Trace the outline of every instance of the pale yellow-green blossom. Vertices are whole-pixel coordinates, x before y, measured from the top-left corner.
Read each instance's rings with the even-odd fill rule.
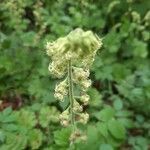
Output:
[[[85,70],[83,68],[79,68],[75,67],[73,69],[73,73],[74,77],[73,75],[74,79],[73,77],[75,83],[76,82],[77,83],[82,81],[83,80],[88,78],[90,73],[89,74],[89,69]]]
[[[56,84],[54,97],[59,100],[62,101],[63,101],[65,95],[66,96],[68,93],[68,85],[66,80],[65,80],[61,82],[57,85]]]
[[[83,110],[84,106],[88,104],[90,98],[88,94],[86,93],[89,87],[91,86],[92,82],[89,78],[90,72],[89,70],[94,60],[97,50],[102,47],[102,42],[100,38],[95,34],[91,31],[83,31],[82,29],[78,28],[69,33],[67,36],[59,38],[55,41],[51,42],[47,42],[46,48],[47,54],[50,58],[51,62],[49,66],[49,70],[52,76],[56,77],[57,78],[65,78],[60,83],[56,85],[54,97],[59,100],[63,102],[66,95],[68,98],[69,102],[68,106],[65,111],[60,114],[60,123],[65,127],[69,126],[69,124],[71,124],[73,128],[73,132],[70,137],[70,141],[73,142],[78,138],[82,139],[86,139],[86,136],[79,131],[76,127],[77,123],[79,123],[86,124],[89,118],[89,114],[88,113],[84,113]],[[80,92],[79,98],[76,99],[74,95],[76,88],[81,91]]]
[[[62,112],[62,115],[61,113],[59,117],[61,125],[63,125],[65,127],[69,125],[69,111],[68,110],[64,110],[66,111]]]
[[[83,104],[84,105],[88,105],[90,97],[88,94],[85,94],[81,96],[80,100]]]
[[[86,124],[89,119],[89,114],[87,113],[81,113],[80,115],[79,122],[85,124]]]
[[[74,102],[73,111],[76,112],[82,112],[83,110],[82,106],[75,100]]]
[[[63,76],[66,72],[66,67],[63,67],[63,64],[66,65],[68,60],[72,60],[72,65],[74,66],[78,66],[83,67],[90,68],[90,64],[94,61],[94,57],[95,57],[97,51],[102,45],[101,39],[98,38],[92,31],[88,31],[84,32],[82,29],[78,28],[69,33],[67,36],[59,38],[55,41],[51,42],[47,42],[46,48],[47,52],[47,54],[51,57],[52,63],[52,65],[50,65],[49,69],[52,74],[57,77],[63,77]]]

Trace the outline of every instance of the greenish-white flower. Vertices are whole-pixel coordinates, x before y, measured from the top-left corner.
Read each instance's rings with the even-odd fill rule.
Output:
[[[86,124],[89,119],[89,114],[87,113],[81,113],[80,115],[79,122],[85,124]]]
[[[65,126],[65,127],[69,125],[69,111],[68,110],[64,110],[66,111],[62,112],[62,115],[61,113],[59,117],[61,125]]]
[[[66,80],[63,81],[57,85],[56,84],[54,97],[59,100],[62,101],[63,101],[65,95],[66,96],[68,93],[68,85]]]
[[[83,94],[80,98],[80,100],[83,104],[84,105],[88,105],[90,97],[88,94]]]
[[[74,102],[73,111],[76,112],[82,112],[83,111],[83,107],[75,100]]]
[[[68,60],[72,60],[72,62],[73,66],[77,66],[89,68],[91,63],[93,62],[95,56],[97,51],[102,45],[101,39],[99,39],[97,35],[95,35],[92,31],[88,31],[84,32],[82,29],[78,28],[69,33],[67,36],[59,38],[56,41],[52,42],[47,42],[46,48],[47,52],[47,53],[50,57],[53,63],[52,67],[49,69],[51,73],[57,77],[62,77],[61,75],[66,73],[64,68],[66,67],[66,64]],[[65,66],[63,69],[62,62]],[[60,74],[59,72],[60,70]]]
[[[90,72],[89,70],[93,62],[98,49],[102,47],[102,42],[100,38],[95,34],[91,31],[83,31],[82,29],[78,28],[69,33],[67,36],[59,38],[55,41],[51,42],[47,42],[46,48],[47,54],[50,58],[51,62],[49,66],[49,70],[51,74],[55,77],[60,78],[66,78],[63,81],[56,85],[55,90],[55,95],[54,93],[55,98],[63,102],[64,98],[64,97],[68,95],[69,100],[69,104],[65,111],[61,114],[59,118],[62,125],[66,127],[67,126],[71,123],[73,127],[74,125],[75,127],[75,121],[85,124],[86,124],[89,118],[89,114],[85,113],[83,113],[83,107],[89,103],[90,96],[89,98],[89,96],[86,92],[90,86],[91,86],[92,82],[89,78]],[[71,134],[70,139],[71,142],[75,141],[77,138],[86,139],[86,136],[79,131],[77,130]],[[75,99],[74,94],[74,85],[77,85],[81,91],[81,95],[76,96],[80,98]],[[80,103],[78,101],[79,99]]]

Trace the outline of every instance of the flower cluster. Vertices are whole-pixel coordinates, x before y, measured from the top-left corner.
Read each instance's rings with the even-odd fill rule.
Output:
[[[89,88],[91,84],[91,80],[89,78],[88,80],[89,74],[89,69],[85,70],[83,68],[79,68],[75,67],[73,69],[73,81],[77,84],[81,86],[84,91],[85,91]]]
[[[46,46],[47,53],[51,58],[52,62],[49,67],[49,71],[55,76],[59,78],[63,77],[63,75],[65,75],[67,71],[67,66],[68,60],[72,60],[72,65],[74,66],[78,66],[88,68],[90,68],[90,66],[94,60],[95,55],[97,51],[101,46],[102,44],[101,39],[99,39],[97,35],[94,34],[90,31],[85,32],[81,29],[78,28],[71,32],[65,37],[58,38],[56,41],[52,42],[48,42]]]
[[[54,97],[59,100],[62,101],[64,100],[64,95],[65,97],[68,93],[68,87],[67,80],[65,80],[63,81],[57,85],[56,85]]]
[[[89,70],[94,60],[94,58],[98,49],[100,48],[102,44],[101,39],[99,39],[97,35],[90,31],[86,31],[86,32],[79,28],[77,28],[64,37],[62,37],[53,42],[48,42],[46,46],[47,53],[50,57],[51,58],[51,62],[49,66],[49,70],[51,74],[55,77],[60,78],[64,78],[64,80],[58,84],[56,85],[55,90],[55,95],[54,93],[55,98],[61,101],[63,101],[66,96],[68,95],[69,101],[69,105],[66,109],[60,116],[60,121],[63,126],[69,126],[71,123],[74,129],[78,123],[86,124],[89,118],[89,116],[87,113],[83,112],[83,106],[88,105],[90,97],[89,96],[86,92],[90,86],[91,85],[91,81],[89,78],[89,74],[90,74]],[[74,141],[78,136],[83,137],[78,130],[75,130],[72,134],[70,138],[71,141]],[[81,91],[81,95],[77,96],[74,96],[74,86],[78,87]]]

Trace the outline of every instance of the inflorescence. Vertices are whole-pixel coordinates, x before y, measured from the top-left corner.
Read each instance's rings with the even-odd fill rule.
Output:
[[[50,73],[55,77],[62,79],[63,77],[63,81],[56,85],[55,90],[55,95],[54,93],[55,98],[62,102],[64,101],[64,99],[68,97],[69,101],[69,106],[64,110],[60,116],[60,122],[63,126],[68,127],[66,126],[72,125],[73,131],[70,137],[71,142],[75,142],[76,138],[85,139],[85,135],[81,134],[81,132],[77,129],[76,128],[76,124],[79,123],[86,124],[89,118],[89,114],[85,112],[83,112],[83,107],[87,105],[88,105],[90,97],[87,93],[87,91],[91,84],[91,80],[89,78],[89,74],[90,74],[89,70],[94,60],[97,50],[102,47],[102,42],[100,38],[91,31],[86,31],[86,32],[79,28],[77,28],[69,33],[67,36],[59,38],[56,41],[52,42],[48,42],[46,46],[47,53],[50,57],[52,62],[50,63],[49,68]],[[74,86],[78,87],[80,91],[80,95],[74,95],[75,93]]]

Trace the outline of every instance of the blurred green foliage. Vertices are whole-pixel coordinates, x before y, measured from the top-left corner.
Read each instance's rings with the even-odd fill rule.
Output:
[[[54,150],[58,149],[63,150],[69,149],[82,150],[103,150],[124,149],[147,150],[150,142],[150,121],[149,117],[150,111],[150,44],[150,4],[148,0],[100,0],[96,1],[92,0],[34,0],[1,0],[0,5],[0,150],[22,150],[27,149]],[[74,145],[70,146],[69,141],[70,129],[63,128],[59,125],[58,116],[60,112],[65,106],[60,104],[53,98],[54,86],[57,81],[49,75],[48,70],[49,59],[45,53],[44,46],[47,41],[51,41],[61,36],[63,36],[76,27],[80,27],[86,30],[92,30],[103,38],[103,48],[98,54],[92,68],[91,77],[93,81],[93,85],[89,92],[91,99],[89,107],[85,109],[90,113],[90,120],[87,126],[81,127],[87,131],[87,141],[84,143],[79,141]]]

